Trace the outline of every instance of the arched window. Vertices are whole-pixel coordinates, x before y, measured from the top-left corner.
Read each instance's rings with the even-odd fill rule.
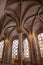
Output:
[[[18,47],[19,41],[20,40],[16,39],[13,41],[12,50],[12,58],[17,58],[18,54]]]
[[[0,58],[2,58],[3,49],[4,45],[4,41],[3,39],[0,43]]]
[[[23,41],[24,51],[24,57],[27,58],[29,57],[29,43],[27,38],[26,37]]]
[[[40,33],[38,36],[39,48],[40,46],[41,57],[43,57],[43,33]]]

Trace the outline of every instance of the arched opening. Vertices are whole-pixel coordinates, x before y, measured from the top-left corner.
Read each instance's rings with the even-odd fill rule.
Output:
[[[23,61],[23,65],[28,65],[26,64],[30,65],[30,48],[29,41],[27,35],[23,35],[23,57],[24,55]]]
[[[23,42],[24,50],[24,58],[29,58],[30,57],[29,54],[29,42],[27,38],[28,37],[24,38]]]
[[[43,57],[43,33],[40,33],[38,36],[38,41],[40,49],[41,57]]]
[[[3,51],[4,45],[4,41],[3,39],[0,43],[0,62],[2,59]]]
[[[14,41],[13,39],[12,51],[12,58],[17,59],[18,59],[18,47],[19,41],[20,40],[16,39]]]

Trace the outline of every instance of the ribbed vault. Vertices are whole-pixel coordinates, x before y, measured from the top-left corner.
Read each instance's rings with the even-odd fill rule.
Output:
[[[1,37],[4,37],[4,33],[7,32],[9,34],[11,34],[8,36],[12,37],[10,35],[12,35],[12,33],[15,34],[15,29],[17,33],[18,32],[25,30],[23,31],[27,33],[28,32],[29,34],[30,31],[35,32],[40,28],[43,28],[43,3],[42,5],[43,1],[38,0],[40,1],[32,0],[33,1],[28,0],[30,1],[26,0],[20,0],[22,1],[18,0],[11,0],[13,1],[9,0],[4,0],[4,3],[3,0],[1,0],[1,1],[0,5],[1,5],[2,2],[3,4],[4,5],[0,6],[0,9],[1,11],[0,12],[1,12],[0,19],[0,33]],[[1,9],[1,7],[2,7],[4,8]]]
[[[19,64],[20,65],[43,65],[42,63],[43,61],[41,59],[40,51],[37,38],[38,37],[37,34],[42,33],[43,33],[43,1],[39,0],[0,0],[0,44],[2,40],[3,41],[4,39],[4,48],[2,56],[2,61],[3,65],[12,65],[12,64],[17,62],[15,62],[16,60],[17,59],[13,59],[14,62],[12,62],[12,49],[13,41],[17,39],[18,41],[19,39],[18,50],[18,58],[17,63],[19,63]],[[26,41],[27,38],[28,40],[29,48],[29,52],[30,56],[27,60],[27,57],[25,60],[24,53],[24,48],[23,44],[24,38],[25,40]],[[25,47],[26,47],[25,43],[28,43],[26,42],[25,41],[24,43]],[[14,64],[14,65],[18,65],[18,64]],[[7,43],[6,41],[7,39]]]

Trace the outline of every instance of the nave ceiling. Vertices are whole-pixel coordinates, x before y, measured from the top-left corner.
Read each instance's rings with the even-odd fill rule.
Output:
[[[26,33],[32,32],[36,32],[37,30],[42,29],[43,32],[43,1],[39,0],[0,0],[0,34],[1,38],[4,37],[4,33],[8,32],[6,33],[8,33],[10,37],[14,37],[13,36],[18,34],[18,32],[22,31]]]

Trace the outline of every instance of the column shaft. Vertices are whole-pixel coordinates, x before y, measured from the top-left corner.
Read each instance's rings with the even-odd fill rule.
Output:
[[[22,65],[22,33],[19,33],[19,43],[18,47],[19,46],[18,50],[18,54],[19,58],[18,56],[19,60],[19,65]]]

